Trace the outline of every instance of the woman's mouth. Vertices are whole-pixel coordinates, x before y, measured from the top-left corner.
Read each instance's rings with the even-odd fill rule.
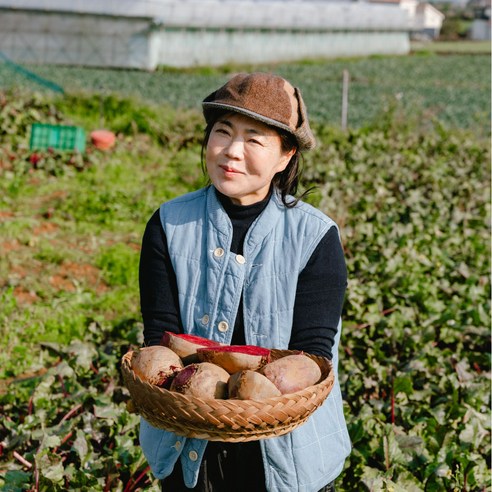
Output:
[[[243,174],[238,169],[231,167],[223,165],[218,166],[223,170],[224,173],[229,174]]]

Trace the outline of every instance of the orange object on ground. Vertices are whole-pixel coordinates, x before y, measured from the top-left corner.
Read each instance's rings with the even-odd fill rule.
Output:
[[[114,133],[108,130],[95,130],[90,133],[91,141],[95,147],[102,150],[106,150],[112,148],[116,141],[116,137]]]

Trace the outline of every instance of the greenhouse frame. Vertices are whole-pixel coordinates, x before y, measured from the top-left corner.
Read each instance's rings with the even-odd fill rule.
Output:
[[[152,70],[161,65],[177,67],[214,66],[228,64],[272,62],[347,56],[364,56],[378,54],[408,54],[410,47],[410,24],[407,13],[396,5],[373,4],[368,2],[330,1],[176,0],[51,0],[0,0],[0,51],[11,60],[18,63],[73,65],[130,68]]]

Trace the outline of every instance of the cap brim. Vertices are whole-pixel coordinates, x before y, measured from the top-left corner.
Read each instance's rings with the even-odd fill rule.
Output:
[[[202,104],[204,111],[205,117],[207,120],[207,116],[205,110],[210,109],[223,109],[223,110],[236,112],[247,116],[271,126],[277,127],[282,129],[290,133],[294,136],[296,135],[291,128],[284,124],[275,120],[262,115],[257,113],[243,108],[228,104],[212,102],[203,102]]]

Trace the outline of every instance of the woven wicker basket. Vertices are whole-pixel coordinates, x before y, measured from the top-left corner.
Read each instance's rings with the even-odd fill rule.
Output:
[[[173,432],[181,436],[205,439],[212,441],[243,442],[279,436],[287,433],[304,423],[313,412],[320,406],[330,393],[334,383],[334,377],[331,362],[325,358],[308,354],[320,367],[322,375],[318,383],[295,393],[270,398],[259,401],[253,400],[228,400],[210,399],[204,400],[169,391],[141,380],[131,369],[131,350],[122,358],[122,372],[125,383],[137,412],[154,427]],[[295,352],[286,350],[272,350],[272,359],[277,359]]]

